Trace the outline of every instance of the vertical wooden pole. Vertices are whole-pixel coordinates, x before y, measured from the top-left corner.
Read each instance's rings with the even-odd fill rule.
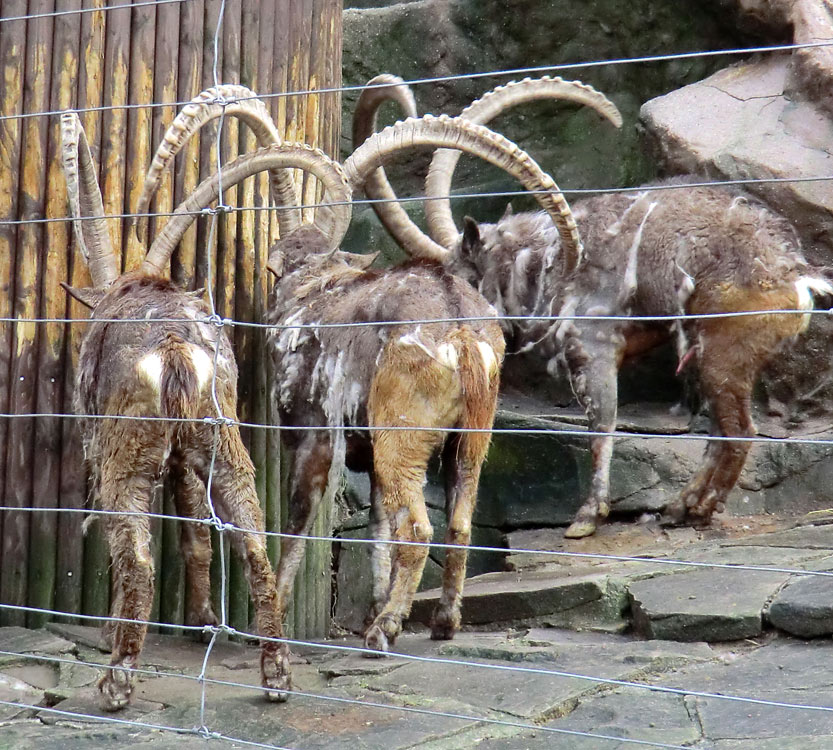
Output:
[[[30,555],[28,565],[28,605],[34,608],[50,610],[54,607],[58,518],[55,512],[34,513],[30,525]],[[75,13],[56,17],[53,34],[50,109],[59,111],[75,106],[81,17]],[[60,417],[40,417],[35,424],[33,488],[32,506],[40,508],[57,508],[59,503],[61,443],[61,428]],[[40,264],[43,270],[40,280],[38,315],[47,318],[62,318],[66,309],[66,300],[50,291],[60,288],[58,283],[67,279],[70,223],[52,222],[45,225]],[[37,412],[47,414],[59,414],[63,401],[63,362],[65,326],[59,323],[41,323],[37,385]],[[49,219],[66,216],[66,202],[61,161],[61,137],[58,117],[50,117],[47,159],[47,192],[46,215]],[[26,618],[29,627],[41,627],[50,619],[47,613],[32,613]],[[57,0],[56,10],[77,10],[81,5],[80,0]]]
[[[218,239],[217,297],[219,313],[225,317],[233,317],[235,310],[235,287],[236,281],[238,225],[243,216],[240,212],[234,212],[222,217]],[[242,0],[226,0],[223,24],[223,48],[222,81],[230,83],[239,83],[241,70]],[[242,560],[232,553],[229,568],[229,622],[235,628],[246,630],[249,624],[249,599]],[[224,125],[224,141],[222,164],[226,164],[238,156],[241,125],[236,118],[227,118]],[[244,186],[236,186],[226,191],[225,201],[231,206],[246,205],[239,200],[244,194]],[[227,332],[232,341],[237,340],[237,328],[231,328]],[[236,349],[235,353],[242,362],[241,352]],[[243,397],[239,395],[238,402],[239,407]]]
[[[159,621],[179,624],[183,622],[185,589],[184,567],[180,549],[180,523],[172,520],[164,520],[161,524],[159,589],[160,603]],[[176,102],[177,94],[180,5],[173,3],[158,6],[157,14],[153,77],[154,88],[153,99],[156,103]],[[173,208],[173,174],[169,171],[164,175],[151,205],[151,212],[170,212]],[[160,144],[165,131],[176,115],[178,107],[157,107],[153,111],[152,150]],[[163,499],[163,513],[173,517],[176,513],[170,484],[166,483]]]
[[[35,322],[25,322],[38,316],[37,296],[39,273],[39,253],[45,236],[41,223],[21,224],[17,234],[17,251],[14,272],[14,315],[18,320],[14,327],[11,374],[10,412],[17,414],[33,413],[36,404],[38,338],[39,328]],[[20,218],[26,220],[41,219],[45,214],[47,145],[49,121],[45,116],[27,117],[23,125],[20,188]],[[2,565],[0,572],[0,600],[7,604],[25,606],[27,602],[27,569],[31,512],[5,510]],[[52,55],[51,50],[54,20],[49,16],[28,20],[26,58],[24,112],[48,112]],[[6,506],[27,507],[31,505],[34,464],[33,456],[35,420],[30,418],[13,418],[10,423],[7,439]],[[0,625],[25,625],[26,617],[23,611],[1,610]],[[30,3],[29,14],[51,13],[54,9],[53,0],[38,0]]]
[[[62,541],[58,548],[55,608],[63,612],[82,612],[85,553],[85,539],[82,529],[83,517],[76,513],[60,513],[58,534]],[[101,105],[104,57],[105,12],[83,14],[81,18],[81,46],[79,52],[79,67],[77,101],[78,108],[95,107]],[[62,426],[61,483],[61,508],[84,508],[88,501],[85,468],[77,419],[66,419]],[[86,323],[76,323],[68,326],[65,354],[64,393],[64,413],[72,413],[75,382],[75,367]],[[72,240],[69,246],[69,277],[71,285],[80,287],[89,285],[90,281],[87,269]],[[97,112],[83,112],[81,117],[89,143],[97,152],[101,131],[101,114]],[[90,544],[87,561],[91,566],[98,562],[107,570],[107,551],[102,542],[95,546]],[[82,320],[88,318],[89,310],[66,294],[66,316]],[[87,7],[102,7],[105,0],[93,0]],[[100,534],[97,523],[92,537]],[[93,548],[100,554],[97,560],[92,554]]]
[[[126,8],[106,11],[102,100],[101,105],[113,108],[102,111],[100,166],[100,182],[105,214],[122,214],[125,209],[126,136],[128,125],[129,79],[131,23],[131,10]],[[96,615],[106,614],[109,609],[109,557],[103,532],[103,524],[99,521],[91,526],[85,538],[84,585],[84,613]],[[118,220],[110,220],[109,227],[116,253],[122,248],[123,224]],[[108,7],[126,4],[125,0],[117,0]]]
[[[17,232],[15,224],[2,223],[18,219],[18,191],[20,180],[21,135],[23,120],[17,117],[23,110],[25,61],[26,57],[26,21],[5,21],[0,40],[0,64],[5,85],[0,95],[0,112],[11,117],[0,121],[0,317],[10,318],[12,314],[13,277]],[[0,326],[0,410],[9,411],[9,405],[12,325],[3,322]],[[10,0],[3,5],[4,16],[15,17],[26,15],[27,0]],[[6,450],[0,450],[0,501],[5,505],[13,505],[5,495]],[[8,419],[1,419],[0,424],[0,446],[5,446],[10,425]],[[0,511],[0,540],[4,539],[2,535],[7,511]],[[3,564],[2,556],[4,544],[0,543],[0,568]]]
[[[177,96],[180,101],[187,101],[200,92],[203,78],[203,32],[204,0],[191,0],[181,6],[179,33],[179,63]],[[174,206],[178,204],[190,194],[199,182],[199,159],[201,138],[197,136],[187,143],[175,169],[174,182]],[[186,288],[195,288],[196,247],[198,228],[195,222],[186,233],[172,259],[172,279]]]

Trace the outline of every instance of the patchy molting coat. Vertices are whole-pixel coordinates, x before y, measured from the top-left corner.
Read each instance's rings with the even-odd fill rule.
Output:
[[[99,296],[80,351],[74,407],[79,414],[195,419],[218,416],[211,388],[216,387],[217,401],[225,417],[236,418],[237,370],[228,336],[212,323],[193,323],[211,314],[200,293],[184,293],[166,279],[131,272],[118,278],[106,291],[92,291]],[[177,514],[187,518],[208,518],[205,488],[213,455],[212,500],[220,518],[242,529],[263,532],[264,526],[254,484],[254,469],[235,424],[217,428],[201,423],[98,418],[82,420],[82,434],[96,501],[104,511],[149,513],[154,485],[165,471],[172,477]],[[113,616],[137,622],[115,624],[111,666],[99,684],[105,710],[116,710],[126,706],[132,690],[131,669],[137,667],[153,599],[153,567],[149,519],[142,515],[111,515],[103,521],[112,559],[114,588]],[[233,532],[231,536],[235,550],[242,558],[255,609],[259,634],[278,636],[275,581],[262,534]],[[210,604],[210,531],[206,525],[182,523],[182,546],[188,574],[187,625],[219,624]],[[271,699],[277,670],[278,644],[263,642],[261,660],[262,681]],[[183,319],[158,323],[159,318]],[[141,322],[113,322],[135,319]]]
[[[312,227],[301,229],[278,244],[286,266],[271,295],[268,322],[282,327],[270,331],[269,345],[277,374],[274,395],[284,427],[329,427],[346,429],[283,430],[284,439],[294,450],[287,533],[306,534],[321,502],[330,502],[345,465],[370,474],[375,539],[427,543],[433,536],[422,491],[430,455],[442,449],[449,520],[445,542],[461,547],[447,552],[441,599],[432,619],[432,637],[449,639],[458,628],[466,557],[480,468],[487,451],[495,409],[504,342],[493,308],[466,282],[451,275],[439,263],[415,262],[381,272],[366,270],[373,257],[326,252],[321,235]],[[410,609],[427,555],[426,547],[376,545],[373,552],[373,611],[369,614],[365,642],[369,648],[388,650]],[[303,551],[303,538],[285,537],[278,577],[278,595],[284,612]],[[486,318],[469,322],[410,323],[461,317]],[[418,430],[370,430],[366,427],[434,428]],[[447,433],[456,428],[473,428],[479,432]]]
[[[796,231],[787,221],[744,192],[728,188],[690,186],[684,189],[648,190],[598,196],[576,203],[572,210],[584,242],[584,256],[578,268],[569,278],[562,278],[557,234],[545,214],[508,215],[496,224],[477,225],[468,221],[449,268],[474,283],[503,315],[626,316],[618,321],[508,322],[506,326],[511,351],[535,350],[549,361],[549,370],[565,360],[575,393],[586,410],[593,432],[611,432],[616,425],[616,375],[623,359],[641,354],[671,336],[676,336],[681,368],[693,357],[698,363],[703,394],[708,399],[716,426],[721,435],[747,437],[756,434],[749,412],[750,393],[761,367],[785,341],[806,329],[809,315],[767,315],[667,323],[636,321],[629,316],[695,314],[757,310],[810,310],[814,293],[831,294],[833,287],[806,265]],[[703,521],[720,508],[742,469],[749,444],[711,443],[700,471],[669,508],[669,518],[679,522],[687,513]],[[596,520],[607,516],[612,438],[592,438],[593,471],[589,500],[583,505],[567,535],[581,537],[594,531]],[[665,185],[685,185],[686,179],[666,181]]]

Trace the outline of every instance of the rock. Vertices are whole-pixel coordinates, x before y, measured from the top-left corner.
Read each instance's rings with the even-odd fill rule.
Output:
[[[671,49],[711,49],[735,47],[739,41],[730,26],[722,22],[721,11],[690,3],[682,14],[675,1],[638,0],[624,5],[616,0],[571,0],[555,3],[519,0],[509,5],[498,0],[420,0],[398,3],[368,2],[344,9],[343,79],[346,86],[361,85],[380,72],[396,73],[407,80],[474,71],[498,70],[665,52]],[[496,125],[500,131],[529,151],[562,186],[574,188],[637,184],[655,176],[654,162],[641,150],[638,132],[633,126],[641,102],[704,77],[724,63],[715,57],[654,66],[619,65],[583,69],[579,77],[608,94],[622,110],[626,125],[618,131],[602,123],[594,113],[566,104],[542,103],[505,114]],[[413,86],[419,112],[457,114],[471,101],[506,79],[461,79]],[[404,196],[421,194],[427,159],[409,153],[405,170],[392,170],[397,193]],[[515,190],[515,184],[476,162],[458,168],[461,185]],[[457,214],[472,213],[481,221],[495,220],[504,211],[506,198],[453,202]],[[343,153],[353,150],[348,142],[357,91],[344,94]],[[367,252],[368,228],[355,226],[344,248]],[[399,114],[383,109],[379,125],[390,124]],[[384,232],[373,234],[386,245]],[[553,38],[552,29],[558,29],[557,44]]]
[[[646,637],[688,641],[723,641],[754,637],[762,633],[762,612],[767,602],[788,578],[788,574],[751,571],[737,571],[715,569],[667,575],[629,583],[634,631]]]
[[[36,653],[59,655],[72,652],[75,648],[75,644],[68,640],[56,636],[44,629],[32,630],[16,626],[0,627],[0,642],[4,651],[21,654]]]
[[[33,715],[46,696],[44,692],[17,678],[0,672],[0,713],[0,723]]]
[[[361,632],[372,598],[371,544],[345,542],[339,545],[336,584],[336,597],[333,617],[335,624],[352,632]],[[503,552],[490,552],[472,551],[468,555],[467,576],[475,576],[487,571],[502,570],[504,557]],[[418,590],[432,589],[441,586],[444,554],[442,549],[431,549]],[[361,511],[348,518],[338,536],[344,539],[366,539],[370,537],[368,525],[369,511]],[[472,528],[472,544],[476,546],[500,548],[504,547],[504,536],[498,530],[474,524]],[[445,513],[429,506],[429,518],[434,528],[434,541],[442,544],[446,531]],[[430,490],[426,489],[426,495],[430,494]],[[439,490],[435,482],[434,489]]]
[[[767,619],[774,626],[796,636],[807,638],[833,634],[833,579],[826,577],[808,576],[792,580],[774,598],[767,612]]]
[[[547,623],[557,627],[581,626],[602,629],[618,628],[623,624],[622,613],[628,601],[621,582],[608,575],[589,574],[572,576],[570,572],[560,576],[532,570],[525,573],[522,578],[518,573],[492,573],[470,579],[466,584],[462,612],[463,623],[470,624],[524,622],[546,619]],[[427,623],[440,594],[437,589],[416,594],[410,619]]]
[[[793,708],[743,703],[712,698],[698,698],[695,702],[697,716],[702,724],[704,733],[712,740],[762,739],[792,737],[792,744],[779,744],[771,746],[774,750],[789,747],[802,750],[813,745],[802,744],[796,739],[814,734],[833,735],[833,715],[828,711],[806,711]],[[805,705],[829,706],[829,691],[818,692],[801,689],[793,702]],[[760,685],[754,692],[756,698],[778,702],[786,700],[784,693],[760,689]],[[763,746],[755,744],[746,746],[756,750]]]
[[[700,738],[699,729],[688,712],[682,696],[667,695],[634,689],[620,689],[589,701],[583,701],[568,715],[546,723],[534,731],[528,731],[517,737],[487,740],[477,745],[478,750],[617,750],[639,745],[624,744],[619,738],[641,741],[645,743],[656,742],[658,746],[690,746]],[[605,740],[604,736],[618,739]],[[584,737],[580,733],[592,734]]]

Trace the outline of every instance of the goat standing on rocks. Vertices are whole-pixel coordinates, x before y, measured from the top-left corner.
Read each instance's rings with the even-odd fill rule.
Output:
[[[64,288],[94,311],[80,351],[74,407],[81,416],[84,446],[91,473],[92,493],[105,515],[104,527],[111,554],[114,597],[112,616],[116,618],[111,665],[98,685],[104,710],[121,710],[129,701],[153,599],[153,565],[148,514],[154,486],[163,471],[172,475],[177,513],[189,520],[207,517],[206,486],[210,477],[211,495],[218,517],[242,530],[231,532],[232,544],[244,560],[259,633],[271,639],[280,635],[275,577],[267,557],[263,521],[255,489],[253,466],[234,423],[216,429],[209,420],[218,416],[218,405],[223,419],[236,420],[237,368],[226,333],[207,320],[212,312],[198,293],[183,292],[161,275],[143,270],[119,275],[106,223],[90,150],[76,113],[62,115],[63,157],[78,244],[89,267],[93,285],[91,289]],[[210,603],[210,533],[207,524],[182,522],[182,544],[189,575],[189,620],[190,625],[218,624]],[[272,639],[262,643],[261,679],[270,699],[276,697],[279,644]]]
[[[807,311],[813,307],[813,294],[831,295],[833,287],[803,259],[797,234],[787,221],[747,194],[728,188],[687,186],[684,179],[664,184],[667,189],[603,195],[577,202],[572,209],[586,247],[567,247],[545,213],[507,214],[495,224],[479,224],[467,218],[462,234],[455,227],[448,198],[457,151],[441,150],[435,154],[426,182],[426,216],[431,237],[424,236],[396,203],[373,204],[388,229],[412,257],[428,257],[445,263],[452,272],[470,280],[503,315],[564,316],[557,324],[531,320],[507,325],[514,351],[534,349],[550,360],[551,370],[565,360],[576,395],[587,413],[590,430],[601,435],[591,437],[592,475],[589,495],[565,535],[576,538],[590,535],[609,512],[609,472],[617,410],[617,375],[623,359],[639,355],[676,334],[680,360],[678,372],[693,358],[697,362],[703,392],[720,436],[743,439],[756,435],[750,412],[751,392],[761,369],[785,341],[807,329],[809,314],[767,314],[663,323],[641,322],[637,316],[667,316],[776,310]],[[750,443],[741,441],[709,441],[701,469],[666,510],[666,520],[680,524],[686,517],[707,524],[716,510],[720,512],[744,465]],[[588,85],[543,77],[501,86],[465,108],[460,117],[482,124],[514,104],[541,98],[567,99],[587,105],[618,126],[622,121],[615,106]],[[372,132],[373,110],[383,99],[377,96],[355,112],[355,146]],[[364,187],[370,198],[391,197],[393,192],[380,174]],[[621,316],[621,320],[582,320],[580,316]]]
[[[285,442],[293,448],[287,533],[299,536],[284,538],[278,576],[279,610],[285,612],[308,532],[321,503],[331,501],[344,466],[370,473],[377,539],[406,543],[394,546],[392,575],[388,556],[379,544],[374,551],[374,611],[364,639],[367,647],[386,652],[400,632],[422,574],[432,533],[422,491],[429,457],[442,451],[449,517],[442,597],[432,617],[432,638],[450,639],[458,627],[466,559],[480,468],[488,447],[498,391],[498,374],[505,347],[493,308],[471,286],[436,263],[420,261],[380,272],[367,269],[375,256],[345,253],[337,249],[349,223],[351,192],[383,162],[405,148],[454,146],[508,170],[532,191],[568,239],[575,228],[568,207],[552,181],[517,147],[483,127],[446,117],[404,121],[376,135],[345,162],[344,170],[310,147],[272,146],[239,158],[223,168],[223,188],[265,169],[296,167],[310,171],[324,184],[333,212],[283,237],[270,251],[269,266],[278,279],[270,298],[268,321],[274,325],[269,344],[278,377],[273,396],[279,407]],[[218,197],[217,179],[200,186],[157,238],[161,250],[176,243],[193,220],[189,210]],[[288,649],[284,663],[285,687],[290,687]],[[457,317],[474,319],[457,324]]]

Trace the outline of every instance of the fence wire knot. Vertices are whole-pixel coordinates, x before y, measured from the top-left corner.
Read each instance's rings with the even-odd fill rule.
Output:
[[[207,726],[203,725],[202,726],[194,728],[194,732],[201,737],[205,739],[221,739],[222,735],[218,732],[211,731]]]
[[[232,206],[222,203],[215,206],[209,206],[202,209],[201,208],[200,215],[211,216],[233,213],[235,210]]]
[[[215,516],[210,520],[210,525],[212,526],[220,532],[231,531],[236,531],[239,529],[233,523],[223,522],[219,517]]]
[[[206,424],[214,426],[228,427],[232,427],[236,424],[235,420],[225,416],[217,416],[213,417],[204,417],[202,421]]]
[[[214,312],[205,318],[205,322],[212,324],[219,328],[223,328],[227,324],[231,323],[230,319],[221,317],[218,313]]]

